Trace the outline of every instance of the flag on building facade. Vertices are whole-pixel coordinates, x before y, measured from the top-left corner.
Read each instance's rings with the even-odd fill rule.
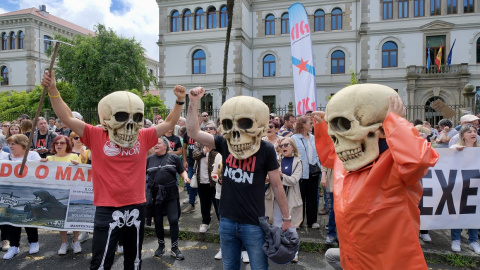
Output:
[[[430,45],[428,42],[427,47],[427,70],[428,70],[431,64],[431,60],[430,49]]]
[[[303,5],[299,3],[296,3],[289,7],[289,15],[290,31],[292,62],[296,111],[297,115],[303,115],[308,111],[316,111],[316,91],[315,70],[314,66],[312,44],[309,23],[306,11]]]
[[[443,43],[441,43],[441,45],[436,57],[435,62],[435,64],[438,66],[438,70],[440,73],[441,67],[442,51],[443,47]]]
[[[447,60],[447,67],[450,66],[451,62],[452,55],[452,51],[455,44],[456,39],[455,39],[453,44],[452,45],[452,46],[449,52]]]

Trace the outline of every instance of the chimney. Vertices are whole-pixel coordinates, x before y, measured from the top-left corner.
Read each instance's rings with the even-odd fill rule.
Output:
[[[49,17],[49,13],[46,10],[46,5],[40,5],[39,8],[39,13],[43,16],[48,18]]]

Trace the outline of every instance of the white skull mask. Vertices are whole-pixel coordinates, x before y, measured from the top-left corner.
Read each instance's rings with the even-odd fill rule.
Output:
[[[337,155],[343,163],[345,169],[349,171],[355,171],[374,161],[379,156],[379,138],[384,137],[383,129],[382,125],[387,113],[389,104],[388,96],[399,96],[392,88],[377,84],[357,84],[343,89],[336,93],[328,103],[326,109],[326,117],[325,119],[328,123],[328,133],[334,143],[335,151]]]
[[[260,149],[261,139],[265,135],[268,128],[269,114],[269,110],[265,103],[255,98],[247,96],[239,96],[231,98],[224,103],[220,110],[220,118],[222,125],[223,135],[227,142],[228,148],[230,152],[236,159],[243,160],[253,155]]]
[[[110,94],[101,99],[98,105],[98,110],[100,122],[104,129],[108,131],[110,141],[121,147],[130,148],[134,146],[138,138],[139,130],[144,126],[144,104],[140,97],[132,93],[124,91],[118,91]]]

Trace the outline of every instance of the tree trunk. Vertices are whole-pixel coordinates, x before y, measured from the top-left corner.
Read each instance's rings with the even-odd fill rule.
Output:
[[[232,21],[234,4],[234,0],[227,0],[227,6],[226,4],[228,18],[226,36],[224,55],[223,71],[223,75],[222,88],[220,89],[222,96],[222,104],[225,102],[226,98],[226,94],[228,89],[226,85],[227,76],[228,54],[230,42],[230,38],[232,25]]]

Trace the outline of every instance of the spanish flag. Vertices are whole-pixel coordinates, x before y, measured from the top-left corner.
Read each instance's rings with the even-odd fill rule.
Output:
[[[443,43],[441,43],[441,45],[436,57],[435,62],[435,63],[438,67],[438,72],[440,72],[441,68],[442,51],[443,47]]]

